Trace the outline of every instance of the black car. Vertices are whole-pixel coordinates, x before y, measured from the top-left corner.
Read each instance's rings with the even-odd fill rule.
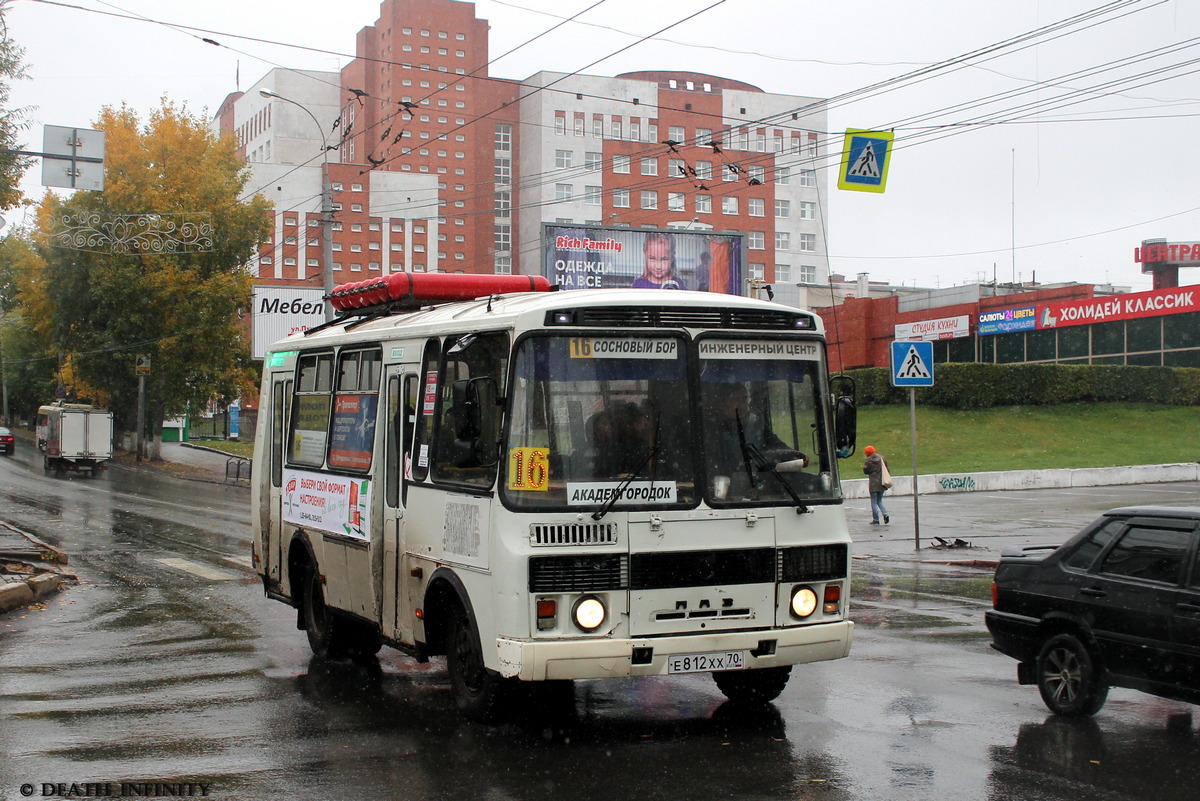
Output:
[[[15,449],[15,439],[10,429],[0,427],[0,453],[7,455],[13,454]]]
[[[1110,687],[1124,687],[1190,703],[1200,703],[1200,566],[1197,553],[1200,507],[1142,507],[1111,509],[1061,546],[1036,546],[1004,549],[995,575],[992,610],[985,614],[993,648],[1018,660],[1018,679],[1021,684],[1037,684],[1045,704],[1056,714],[1072,716],[1090,715],[1102,708]]]

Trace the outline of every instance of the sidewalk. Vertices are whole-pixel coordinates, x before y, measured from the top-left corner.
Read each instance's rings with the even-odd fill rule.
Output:
[[[0,521],[0,614],[15,608],[36,603],[57,590],[64,583],[75,581],[75,577],[62,569],[69,561],[65,554],[31,535]]]

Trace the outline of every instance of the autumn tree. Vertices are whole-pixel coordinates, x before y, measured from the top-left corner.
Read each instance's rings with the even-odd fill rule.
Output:
[[[27,158],[19,156],[13,151],[21,149],[19,139],[21,132],[26,129],[28,108],[10,109],[9,104],[11,96],[12,81],[25,77],[24,51],[9,37],[6,17],[8,5],[0,0],[0,208],[9,208],[16,205],[22,197],[18,184],[29,163]]]
[[[129,107],[103,109],[95,126],[106,133],[105,189],[101,192],[79,192],[64,200],[48,194],[39,209],[37,225],[45,267],[26,279],[21,296],[27,319],[48,346],[62,354],[63,381],[70,380],[70,392],[104,396],[119,425],[129,432],[135,428],[138,385],[133,366],[136,354],[149,354],[153,370],[146,382],[147,432],[154,432],[152,456],[157,455],[157,436],[164,420],[215,401],[224,404],[253,390],[254,377],[242,317],[249,310],[251,279],[243,267],[269,231],[269,203],[257,196],[244,200],[249,172],[231,137],[218,137],[204,120],[165,100],[144,124]],[[180,228],[186,224],[211,225],[207,237]],[[68,232],[94,232],[103,229],[105,236],[65,236]]]

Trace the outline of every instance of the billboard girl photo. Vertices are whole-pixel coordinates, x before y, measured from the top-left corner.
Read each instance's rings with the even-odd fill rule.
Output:
[[[649,288],[695,290],[737,295],[746,294],[743,268],[744,234],[735,232],[641,229],[616,226],[571,226],[545,224],[544,229],[544,275],[560,289],[611,288]]]
[[[688,289],[678,272],[675,257],[675,240],[670,234],[663,232],[646,234],[643,246],[643,252],[645,261],[643,274],[633,281],[631,288]]]

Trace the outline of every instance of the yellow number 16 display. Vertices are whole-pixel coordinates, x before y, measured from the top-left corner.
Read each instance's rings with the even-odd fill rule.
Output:
[[[549,453],[547,449],[538,447],[517,447],[510,450],[508,470],[508,490],[545,491],[549,489]]]

